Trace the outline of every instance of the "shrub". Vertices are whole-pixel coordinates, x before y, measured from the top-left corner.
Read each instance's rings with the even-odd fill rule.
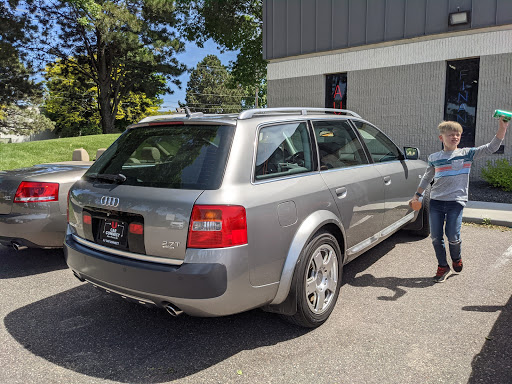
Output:
[[[93,135],[98,135],[103,133],[102,130],[101,126],[93,124],[88,124],[86,125],[85,125],[81,128],[80,133],[82,136]]]
[[[499,159],[494,162],[488,161],[487,166],[482,169],[482,177],[490,184],[495,187],[501,188],[506,191],[512,192],[512,165],[505,159]]]

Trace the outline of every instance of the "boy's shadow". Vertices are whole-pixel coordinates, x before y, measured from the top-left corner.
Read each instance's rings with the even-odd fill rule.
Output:
[[[390,289],[393,293],[391,296],[379,296],[378,299],[388,301],[396,301],[408,292],[400,287],[411,288],[427,288],[435,284],[432,277],[413,277],[409,278],[389,277],[376,277],[368,273],[357,276],[369,268],[376,262],[393,250],[397,244],[419,241],[417,237],[406,232],[402,231],[392,236],[345,266],[343,276],[344,283],[356,287],[382,287]]]
[[[377,278],[370,274],[364,274],[354,278],[348,283],[353,286],[362,287],[383,287],[389,289],[394,292],[392,296],[380,296],[376,298],[380,300],[393,301],[397,300],[406,294],[407,291],[399,287],[416,288],[424,288],[432,286],[435,284],[432,277],[403,278],[391,277],[387,277]]]

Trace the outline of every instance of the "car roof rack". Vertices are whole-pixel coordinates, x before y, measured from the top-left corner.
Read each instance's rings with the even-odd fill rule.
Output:
[[[288,113],[299,113],[302,115],[308,115],[308,112],[322,112],[327,113],[338,114],[342,113],[348,115],[350,115],[354,117],[361,118],[361,116],[354,112],[349,110],[343,109],[321,108],[295,107],[282,107],[280,108],[267,108],[251,109],[241,112],[238,116],[239,121],[240,120],[250,119],[258,115],[283,112]]]
[[[204,114],[200,112],[191,113],[189,107],[184,107],[179,110],[179,112],[185,111],[185,113],[181,113],[149,116],[139,121],[138,124],[143,123],[153,122],[161,120],[168,120],[188,118],[215,117],[219,117],[237,118],[241,120],[251,119],[257,115],[273,114],[273,113],[277,114],[281,113],[288,114],[298,114],[306,116],[315,113],[321,112],[325,113],[349,115],[358,118],[362,117],[355,112],[345,109],[320,108],[298,107],[263,108],[245,110],[238,114],[229,113],[225,114]]]

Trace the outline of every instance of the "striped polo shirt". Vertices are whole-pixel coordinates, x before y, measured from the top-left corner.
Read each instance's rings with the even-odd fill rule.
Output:
[[[469,175],[473,161],[480,157],[492,154],[498,150],[502,141],[495,136],[490,143],[478,147],[468,148],[458,148],[453,151],[441,151],[431,154],[428,158],[428,166],[418,187],[425,189],[434,180],[430,196],[432,199],[444,201],[457,201],[464,205],[468,198]]]

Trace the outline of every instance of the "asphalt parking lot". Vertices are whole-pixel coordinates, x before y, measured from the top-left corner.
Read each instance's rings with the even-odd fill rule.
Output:
[[[94,288],[75,279],[66,267],[61,252],[33,250],[18,252],[0,245],[0,314],[3,319],[0,330],[0,383],[291,383],[512,383],[512,231],[464,225],[462,230],[464,271],[441,284],[432,284],[436,263],[430,239],[419,239],[402,232],[395,235],[344,268],[344,281],[337,307],[328,321],[316,330],[303,330],[281,321],[277,316],[257,310],[222,318],[172,317],[162,310],[149,309],[100,292]]]

